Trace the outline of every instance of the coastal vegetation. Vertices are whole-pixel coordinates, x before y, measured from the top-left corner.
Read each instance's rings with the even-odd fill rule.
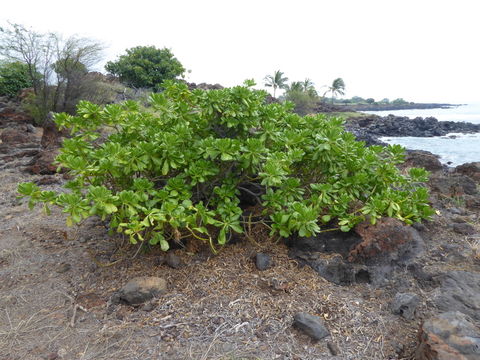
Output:
[[[149,88],[155,91],[161,90],[161,84],[167,80],[173,80],[184,74],[185,69],[178,59],[176,59],[171,51],[167,48],[159,49],[153,46],[138,46],[127,50],[126,54],[121,56],[115,61],[111,61],[106,64],[105,69],[111,74],[118,77],[122,83],[130,87],[139,88]]]
[[[68,192],[43,191],[33,183],[21,183],[18,189],[32,207],[41,202],[48,213],[51,206],[59,206],[68,215],[67,224],[76,224],[93,215],[109,221],[111,230],[128,235],[132,243],[147,242],[168,251],[172,243],[188,237],[204,240],[214,251],[238,233],[244,233],[252,221],[265,227],[271,236],[289,237],[295,234],[301,237],[309,237],[323,231],[340,230],[346,232],[367,219],[373,224],[386,215],[410,224],[429,217],[433,212],[428,203],[428,192],[422,184],[429,174],[423,169],[411,168],[407,174],[402,174],[395,166],[403,161],[403,149],[398,146],[366,146],[343,128],[341,120],[320,115],[302,117],[292,112],[291,103],[265,103],[265,91],[252,90],[253,81],[246,81],[245,85],[219,90],[191,90],[183,83],[168,82],[163,84],[164,91],[150,95],[150,107],[144,110],[134,101],[102,107],[85,101],[80,102],[75,116],[64,113],[56,115],[55,121],[60,128],[71,129],[71,138],[65,139],[56,163],[67,171],[71,179],[65,186]]]
[[[88,73],[102,58],[103,45],[91,39],[72,36],[66,39],[57,34],[49,33],[40,33],[17,24],[9,24],[8,27],[0,28],[0,55],[10,63],[9,67],[16,66],[18,70],[10,75],[15,75],[3,79],[4,86],[10,89],[10,95],[16,95],[15,90],[20,91],[19,84],[24,83],[31,86],[31,91],[25,98],[24,104],[37,123],[43,123],[50,111],[74,113],[76,104],[82,99],[98,102],[105,100],[105,95],[99,93],[100,84],[99,77],[92,76]]]

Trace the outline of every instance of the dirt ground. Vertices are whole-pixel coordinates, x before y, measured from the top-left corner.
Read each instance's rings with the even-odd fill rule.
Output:
[[[15,168],[0,171],[0,360],[75,359],[89,360],[112,359],[229,359],[290,359],[410,359],[417,342],[417,334],[421,321],[434,311],[428,297],[430,289],[413,282],[407,284],[410,290],[420,295],[422,299],[417,318],[410,322],[392,313],[388,306],[397,291],[395,283],[377,289],[368,284],[337,286],[325,280],[308,267],[303,267],[288,257],[286,245],[257,239],[257,244],[247,241],[240,241],[214,256],[204,251],[175,250],[185,265],[179,269],[170,268],[161,261],[161,253],[157,251],[135,254],[137,249],[108,236],[106,229],[100,221],[88,221],[77,228],[66,228],[64,215],[54,210],[51,216],[44,215],[41,208],[29,211],[24,201],[16,199],[17,182],[35,180],[41,177],[28,175]],[[109,302],[111,295],[134,276],[161,276],[168,282],[168,291],[148,306],[135,308],[125,305],[114,305]],[[472,257],[445,262],[441,245],[444,241],[461,244],[468,253],[465,237],[451,233],[438,218],[424,233],[428,257],[425,265],[431,268],[474,268],[479,272],[480,264]],[[316,342],[292,327],[293,315],[300,311],[323,316],[332,336]],[[272,255],[275,266],[265,271],[258,271],[252,258],[257,251],[264,251]],[[43,186],[44,189],[58,189],[60,184]]]

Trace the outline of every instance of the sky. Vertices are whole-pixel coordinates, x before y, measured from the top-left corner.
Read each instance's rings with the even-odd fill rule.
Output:
[[[246,0],[239,1],[225,0],[138,0],[134,1],[86,0],[79,2],[48,0],[23,0],[19,1],[4,1],[0,8],[0,26],[6,25],[8,21],[21,24],[39,32],[54,32],[67,36],[76,35],[95,39],[106,45],[105,57],[99,68],[107,61],[114,60],[129,48],[142,45],[169,48],[188,70],[187,80],[193,82],[219,83],[225,86],[239,85],[246,79],[255,79],[259,88],[263,88],[265,76],[279,69],[292,81],[313,80],[319,93],[323,93],[335,78],[342,77],[346,85],[346,97],[359,96],[376,100],[402,98],[409,101],[423,102],[480,103],[480,22],[478,18],[480,4],[479,0],[334,0],[298,0],[294,1]]]

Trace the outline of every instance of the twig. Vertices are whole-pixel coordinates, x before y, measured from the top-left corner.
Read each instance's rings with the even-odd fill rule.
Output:
[[[77,310],[79,309],[85,312],[86,313],[88,312],[87,309],[82,306],[78,304],[75,304],[73,308],[73,312],[72,317],[70,322],[70,326],[73,328],[75,325],[75,321]]]

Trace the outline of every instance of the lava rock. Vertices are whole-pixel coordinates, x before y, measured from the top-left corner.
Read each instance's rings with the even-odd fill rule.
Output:
[[[475,228],[471,225],[467,223],[454,223],[452,227],[454,231],[460,234],[465,235],[472,235],[476,233],[476,232]]]
[[[57,166],[53,164],[57,155],[58,155],[58,150],[52,149],[46,149],[40,151],[32,160],[26,170],[32,174],[49,175],[55,174],[57,171]]]
[[[343,260],[343,258],[339,255],[327,258],[319,257],[313,262],[309,262],[309,265],[321,276],[327,280],[338,285],[349,285],[355,283],[355,276],[356,272],[353,265]]]
[[[272,260],[270,256],[270,255],[263,253],[257,253],[255,257],[255,262],[257,269],[263,271],[269,269],[272,265]]]
[[[176,254],[172,252],[168,252],[165,258],[165,260],[166,264],[172,268],[177,269],[181,268],[183,265],[183,264],[180,258]]]
[[[397,293],[392,303],[391,304],[391,308],[393,313],[399,315],[408,320],[413,320],[415,316],[416,309],[420,301],[420,299],[418,295],[410,293]]]
[[[22,131],[16,128],[6,128],[0,135],[0,139],[2,143],[9,144],[28,143],[32,142],[32,135]]]
[[[380,218],[374,226],[369,221],[365,221],[359,224],[354,228],[355,232],[361,236],[362,242],[355,246],[350,252],[348,258],[349,262],[358,262],[368,264],[381,264],[394,263],[405,264],[409,262],[414,258],[419,256],[424,250],[424,244],[423,240],[417,231],[410,226],[406,226],[397,219],[389,218]]]
[[[162,278],[156,277],[138,277],[131,280],[119,290],[118,295],[119,300],[124,302],[130,305],[139,305],[146,302],[150,300],[156,296],[166,291],[167,285],[166,281]]]
[[[416,150],[407,151],[406,157],[404,165],[406,167],[420,167],[424,168],[429,171],[439,171],[443,169],[443,167],[438,157],[430,152],[426,151]]]
[[[432,175],[428,183],[432,191],[448,197],[453,196],[459,196],[465,194],[472,195],[476,195],[478,192],[476,183],[469,177],[464,175],[458,174],[452,174],[447,176],[443,175]]]
[[[451,271],[441,275],[438,278],[441,285],[436,291],[433,297],[434,304],[442,311],[459,311],[469,316],[475,320],[480,322],[480,273],[469,272],[465,271]]]
[[[317,316],[302,312],[295,314],[294,319],[294,326],[308,335],[315,340],[320,340],[330,335],[329,331],[326,327],[322,318]]]
[[[480,331],[466,315],[457,311],[453,311],[440,314],[425,321],[420,330],[419,337],[419,345],[415,353],[415,359],[420,360],[478,360],[480,357]]]
[[[465,175],[469,177],[473,180],[479,183],[480,183],[480,162],[473,162],[469,163],[466,163],[456,167],[455,172]]]

